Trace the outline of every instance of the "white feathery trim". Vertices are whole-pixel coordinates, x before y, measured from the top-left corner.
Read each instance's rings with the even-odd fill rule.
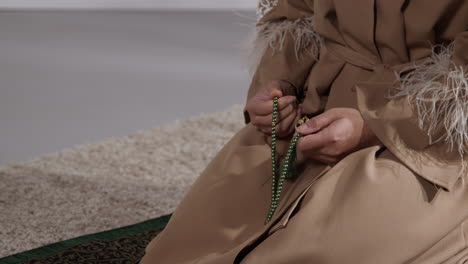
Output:
[[[314,56],[315,59],[318,59],[320,48],[323,44],[323,38],[314,29],[313,17],[305,17],[294,20],[284,20],[270,21],[254,27],[254,31],[252,32],[248,42],[249,54],[249,70],[250,74],[253,74],[259,64],[262,57],[265,53],[268,47],[271,47],[273,52],[284,49],[284,43],[287,36],[290,35],[294,42],[294,48],[296,59],[300,60],[304,52],[307,51]]]
[[[257,21],[262,20],[260,19],[272,10],[278,5],[278,1],[280,0],[259,0],[258,5],[256,12],[257,17]]]
[[[424,130],[428,127],[427,133],[432,145],[432,137],[431,132],[443,122],[445,129],[444,133],[446,142],[449,142],[451,152],[454,145],[458,145],[458,151],[463,161],[464,152],[468,152],[468,72],[463,67],[455,65],[452,60],[454,41],[446,46],[438,44],[433,46],[431,58],[427,62],[417,65],[415,64],[400,71],[396,76],[401,85],[396,88],[399,92],[386,98],[393,99],[400,96],[410,95],[407,100],[412,101],[417,108],[419,127]],[[440,47],[440,51],[436,52],[436,47]]]

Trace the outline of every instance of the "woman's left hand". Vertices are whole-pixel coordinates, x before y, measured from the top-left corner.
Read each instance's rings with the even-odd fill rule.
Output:
[[[379,145],[383,146],[383,144],[366,124],[359,111],[353,108],[332,108],[327,111],[310,119],[303,125],[297,128],[296,131],[304,135],[298,141],[296,147],[296,154],[297,152],[296,162],[301,163],[308,159],[314,159],[329,164],[336,163],[349,154],[358,150],[374,145]]]

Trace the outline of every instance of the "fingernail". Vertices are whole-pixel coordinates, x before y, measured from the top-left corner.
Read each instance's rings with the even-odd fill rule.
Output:
[[[302,132],[306,132],[308,128],[308,127],[307,123],[303,124],[301,126],[297,127],[297,130],[302,133]]]
[[[287,102],[290,103],[294,102],[295,100],[296,102],[296,98],[295,97],[291,97],[289,98],[288,98]]]

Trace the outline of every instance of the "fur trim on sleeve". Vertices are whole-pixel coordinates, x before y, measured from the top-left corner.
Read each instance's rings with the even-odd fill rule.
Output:
[[[283,50],[286,37],[292,37],[294,44],[294,51],[297,60],[300,60],[305,51],[313,55],[315,59],[318,59],[320,47],[323,42],[322,38],[314,29],[313,17],[305,17],[294,20],[282,20],[270,21],[256,26],[248,42],[249,50],[249,70],[252,75],[268,47],[272,48],[273,52],[279,51]]]
[[[272,10],[278,5],[278,1],[280,0],[259,0],[258,5],[256,12],[257,17],[257,21],[262,20],[260,19]]]
[[[446,46],[442,45],[437,45],[433,46],[431,59],[426,63],[411,66],[397,74],[397,78],[401,85],[397,89],[398,93],[386,98],[393,99],[400,96],[410,95],[407,100],[411,100],[417,109],[419,125],[421,129],[426,130],[432,145],[432,131],[437,128],[443,123],[444,127],[443,133],[446,142],[449,142],[451,152],[455,144],[458,148],[458,151],[463,160],[463,153],[468,151],[468,73],[467,69],[461,66],[457,66],[452,62],[451,58],[453,54],[453,42]],[[439,52],[436,52],[436,48],[440,48]]]

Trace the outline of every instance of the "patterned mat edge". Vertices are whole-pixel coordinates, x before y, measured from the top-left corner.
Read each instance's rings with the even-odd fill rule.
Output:
[[[22,252],[2,258],[0,258],[0,263],[5,264],[16,264],[35,258],[45,258],[80,244],[96,240],[111,240],[124,235],[130,235],[145,231],[149,229],[164,229],[172,214],[168,214],[160,217],[135,224],[126,226],[119,228],[86,235],[54,243],[37,248],[28,251]]]

